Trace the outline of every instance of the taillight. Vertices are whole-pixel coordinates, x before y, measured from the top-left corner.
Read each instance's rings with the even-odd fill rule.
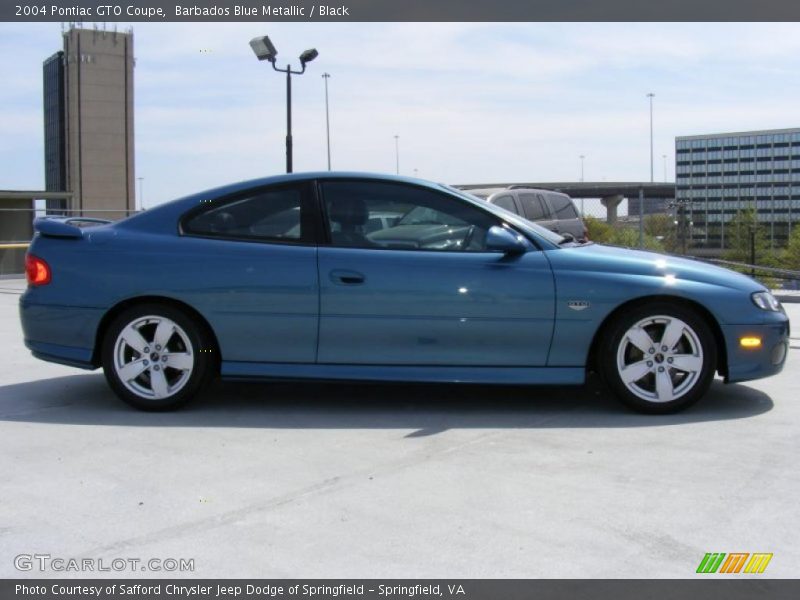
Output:
[[[26,254],[26,274],[28,285],[35,286],[45,285],[51,282],[51,271],[49,266],[46,261],[36,256],[30,254]]]

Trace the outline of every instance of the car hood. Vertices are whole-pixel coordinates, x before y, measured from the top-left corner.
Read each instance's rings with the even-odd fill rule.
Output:
[[[651,276],[673,276],[677,279],[711,284],[748,292],[760,291],[766,288],[762,284],[743,274],[698,260],[684,258],[672,255],[591,243],[569,247],[549,252],[555,268],[571,270],[617,273]]]

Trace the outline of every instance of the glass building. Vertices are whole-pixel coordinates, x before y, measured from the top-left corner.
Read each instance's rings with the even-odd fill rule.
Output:
[[[64,59],[64,52],[57,52],[45,61],[43,67],[44,142],[45,152],[45,190],[50,191],[67,191],[65,120]],[[66,208],[66,200],[49,200],[48,209]]]
[[[692,244],[697,247],[726,248],[726,227],[739,211],[751,208],[756,210],[758,220],[764,227],[772,246],[784,245],[794,223],[800,222],[800,128],[676,137],[676,200],[684,209],[692,225],[691,232]]]

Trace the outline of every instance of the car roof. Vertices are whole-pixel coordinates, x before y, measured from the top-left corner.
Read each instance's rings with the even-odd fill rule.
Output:
[[[503,193],[516,192],[520,191],[525,192],[533,192],[545,194],[557,194],[569,197],[567,194],[559,191],[537,188],[513,185],[504,187],[476,188],[468,189],[459,188],[463,191],[472,195],[484,198],[488,201],[492,200],[497,196]]]
[[[500,187],[495,187],[491,188],[484,188],[468,189],[458,188],[462,191],[473,195],[487,197],[487,198],[497,193],[508,190],[508,188]]]
[[[410,183],[427,187],[436,188],[437,184],[431,181],[410,177],[373,172],[343,171],[312,171],[277,175],[243,181],[216,188],[205,192],[208,196],[212,193],[220,196],[240,190],[280,183],[310,180],[335,179],[354,179],[384,181],[392,181]]]

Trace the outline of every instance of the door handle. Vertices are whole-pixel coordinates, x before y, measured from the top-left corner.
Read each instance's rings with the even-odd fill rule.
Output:
[[[363,284],[365,280],[365,276],[361,273],[349,270],[332,270],[329,275],[332,282],[341,285],[358,285]]]

